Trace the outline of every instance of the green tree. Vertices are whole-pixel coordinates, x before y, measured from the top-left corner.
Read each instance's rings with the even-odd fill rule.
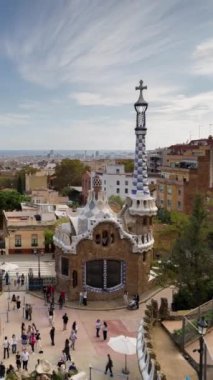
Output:
[[[20,194],[24,194],[25,188],[25,181],[23,177],[24,176],[18,175],[17,180],[17,190]]]
[[[213,252],[208,247],[206,223],[207,221],[207,214],[203,198],[198,194],[195,198],[192,215],[189,217],[189,221],[181,231],[174,245],[171,257],[171,259],[164,262],[161,268],[163,276],[167,277],[167,280],[175,281],[176,284],[179,289],[175,299],[176,299],[177,303],[180,302],[189,308],[194,307],[208,300],[211,284],[213,265]]]
[[[134,169],[134,160],[132,159],[121,159],[123,160],[119,160],[118,163],[119,164],[125,165],[124,166],[125,173],[133,173]]]
[[[45,229],[44,233],[45,243],[45,252],[49,252],[52,251],[53,247],[53,241],[54,231],[50,229]]]
[[[0,191],[0,211],[2,212],[3,210],[7,211],[20,210],[21,208],[21,202],[23,202],[29,200],[29,197],[24,196],[17,192],[18,191]]]
[[[171,214],[167,209],[163,208],[161,208],[159,207],[157,212],[157,216],[158,220],[162,222],[162,223],[171,224]]]
[[[124,200],[118,195],[111,195],[109,198],[109,203],[111,206],[116,205],[114,206],[118,206],[119,209],[121,209],[124,203]]]
[[[2,227],[2,222],[3,210],[6,211],[21,210],[21,202],[24,202],[29,200],[29,197],[24,196],[17,192],[12,190],[13,191],[0,191],[0,224]]]
[[[11,175],[12,176],[4,175],[6,176],[2,175],[0,177],[0,189],[12,189],[16,188],[16,184],[17,180],[15,176]]]
[[[54,184],[55,188],[59,191],[61,191],[68,186],[80,186],[81,184],[82,175],[87,169],[87,167],[79,160],[73,160],[66,158],[56,165],[55,172],[55,177]]]

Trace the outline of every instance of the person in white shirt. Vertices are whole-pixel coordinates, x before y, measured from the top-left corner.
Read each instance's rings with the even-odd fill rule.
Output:
[[[71,349],[75,350],[75,342],[77,339],[77,335],[75,331],[73,329],[71,332],[70,338],[69,338],[71,343],[70,348],[73,348]]]
[[[95,326],[96,328],[96,337],[100,337],[100,335],[99,335],[102,325],[101,321],[102,320],[98,319],[97,318]]]
[[[27,348],[24,348],[21,354],[21,357],[23,369],[25,369],[27,372],[28,368],[29,352],[25,349]]]
[[[15,334],[13,334],[11,340],[10,344],[11,344],[12,349],[12,353],[15,354],[17,349],[17,340]]]

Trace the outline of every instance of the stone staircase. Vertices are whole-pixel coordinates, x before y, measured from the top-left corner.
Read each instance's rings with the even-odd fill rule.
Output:
[[[17,255],[8,255],[0,256],[0,263],[5,262],[16,264],[19,268],[16,270],[10,270],[8,273],[11,278],[15,278],[18,271],[19,275],[23,274],[22,273],[26,276],[28,275],[29,271],[31,268],[34,275],[35,276],[39,275],[38,274],[39,261],[38,256],[32,255],[27,255],[25,254],[19,255],[15,254]],[[40,270],[41,276],[46,276],[55,277],[55,261],[50,254],[45,254],[41,256],[40,257]]]

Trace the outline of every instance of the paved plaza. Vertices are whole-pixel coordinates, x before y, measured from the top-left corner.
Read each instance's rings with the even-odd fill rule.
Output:
[[[59,360],[62,351],[64,347],[65,338],[69,338],[71,330],[71,325],[73,321],[77,321],[78,327],[78,338],[76,344],[76,349],[72,353],[72,360],[74,360],[78,368],[88,373],[90,365],[97,369],[93,378],[98,379],[103,379],[107,377],[103,372],[106,362],[107,353],[111,353],[114,364],[113,370],[116,378],[127,378],[121,374],[124,363],[124,355],[118,354],[111,350],[103,340],[102,338],[96,338],[95,333],[95,322],[97,318],[107,321],[108,325],[108,337],[122,334],[135,337],[140,320],[142,316],[142,310],[133,311],[129,311],[125,309],[105,311],[89,310],[85,307],[85,310],[72,309],[67,307],[59,311],[57,304],[55,309],[54,324],[56,329],[55,340],[55,346],[51,346],[49,332],[50,330],[47,307],[42,299],[23,292],[15,293],[21,295],[22,305],[30,302],[33,306],[33,315],[32,320],[40,330],[44,354],[35,353],[30,355],[29,366],[30,371],[34,369],[38,358],[45,357],[55,366]],[[8,299],[8,293],[3,293],[0,299],[1,309],[1,348],[4,336],[11,337],[14,332],[19,340],[19,349],[21,350],[20,338],[21,330],[21,324],[24,320],[23,315],[23,309],[19,310],[12,310],[11,299]],[[130,372],[130,378],[137,380],[141,378],[138,369],[136,354],[127,359]],[[63,332],[62,316],[66,310],[69,320],[67,330]],[[6,365],[15,364],[15,356],[11,354],[9,359],[4,360]],[[32,322],[25,321],[26,326]],[[9,322],[5,321],[9,315]],[[9,307],[10,311],[6,314]]]
[[[22,292],[15,292],[21,296],[22,306],[21,310],[12,310],[11,297],[8,300],[9,293],[5,292],[0,297],[1,315],[1,328],[0,333],[1,347],[5,335],[10,338],[14,332],[19,339],[19,349],[21,350],[20,338],[21,330],[21,324],[24,320],[23,315],[23,307],[24,303],[31,303],[33,306],[33,316],[32,320],[40,330],[42,340],[43,354],[39,354],[36,349],[35,354],[30,353],[29,368],[30,371],[34,369],[38,358],[47,358],[55,367],[59,359],[64,346],[65,339],[69,337],[72,322],[77,320],[78,328],[78,338],[76,342],[76,350],[71,352],[72,360],[74,360],[79,370],[84,371],[89,375],[89,367],[92,366],[92,379],[107,379],[109,375],[104,375],[104,371],[107,358],[107,353],[110,353],[114,364],[114,378],[119,379],[125,379],[128,377],[122,374],[122,369],[124,366],[124,356],[113,351],[102,338],[96,338],[95,333],[95,322],[97,318],[107,321],[108,325],[108,337],[119,335],[121,334],[134,337],[137,335],[137,330],[145,309],[145,302],[142,303],[139,310],[130,311],[125,308],[116,308],[115,303],[106,305],[108,310],[98,310],[99,306],[98,303],[88,303],[88,307],[79,309],[77,303],[63,309],[59,310],[57,304],[55,309],[54,324],[56,329],[55,342],[55,346],[51,346],[49,332],[50,330],[47,307],[43,299],[33,295]],[[179,378],[184,380],[184,376],[190,374],[193,380],[196,378],[192,369],[179,353],[174,346],[171,352],[171,357],[176,354],[175,359],[178,367],[178,360],[181,364]],[[128,379],[141,380],[136,355],[132,355],[127,358],[128,368],[130,371]],[[171,347],[170,345],[168,351],[165,346],[165,355],[161,355],[162,370],[167,374],[169,366],[169,358]],[[170,289],[165,289],[157,293],[153,297],[159,301],[161,297],[168,297],[171,302],[172,293]],[[69,320],[67,330],[63,332],[62,316],[66,310]],[[15,365],[15,356],[11,354],[9,359],[4,360],[6,365],[12,364]],[[162,343],[168,339],[161,334],[160,337]],[[31,322],[25,321],[26,326]],[[9,322],[6,321],[8,316]],[[170,367],[169,372],[172,372]]]

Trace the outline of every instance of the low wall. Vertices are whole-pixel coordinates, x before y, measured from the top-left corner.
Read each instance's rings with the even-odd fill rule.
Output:
[[[141,376],[142,380],[166,380],[165,374],[161,371],[159,363],[156,360],[156,356],[153,350],[151,339],[151,331],[152,324],[156,321],[158,312],[156,308],[156,304],[155,301],[152,301],[151,305],[147,305],[145,312],[145,317],[141,321],[138,331],[136,347],[137,352],[139,369]]]

